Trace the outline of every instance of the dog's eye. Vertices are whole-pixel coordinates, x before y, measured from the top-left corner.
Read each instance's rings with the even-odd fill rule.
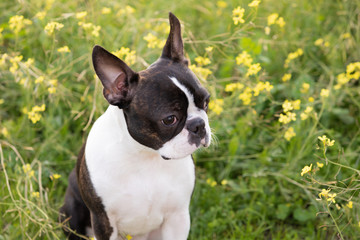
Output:
[[[204,103],[203,109],[204,109],[206,113],[208,111],[208,107],[209,101],[211,99],[207,98]]]
[[[171,115],[167,117],[163,119],[162,118],[162,123],[167,126],[169,126],[174,125],[177,121],[177,117],[175,115]]]

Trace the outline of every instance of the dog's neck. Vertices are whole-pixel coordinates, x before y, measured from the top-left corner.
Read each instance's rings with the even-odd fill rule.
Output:
[[[127,151],[128,154],[132,154],[138,156],[143,155],[157,157],[161,157],[158,152],[150,148],[139,143],[131,137],[131,136],[128,130],[125,116],[124,111],[116,106],[110,105],[106,111],[106,115],[107,113],[111,119],[112,118],[115,125],[115,126],[111,127],[111,130],[115,132],[118,138],[117,140],[125,147],[126,147]]]

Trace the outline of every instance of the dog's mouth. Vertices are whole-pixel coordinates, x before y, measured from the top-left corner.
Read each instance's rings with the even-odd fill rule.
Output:
[[[192,154],[198,149],[202,147],[206,148],[209,147],[211,140],[210,142],[210,138],[207,134],[199,143],[190,143],[189,141],[189,145],[194,147],[193,148],[192,151],[191,151],[187,154],[186,154],[179,156],[173,156],[161,155],[161,157],[165,160],[172,160],[181,159],[186,157]]]

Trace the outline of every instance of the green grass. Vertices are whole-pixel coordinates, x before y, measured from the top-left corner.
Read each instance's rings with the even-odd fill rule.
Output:
[[[197,181],[190,208],[192,223],[189,239],[360,239],[360,87],[359,83],[360,63],[351,69],[352,63],[360,61],[360,26],[358,19],[360,12],[360,2],[347,0],[321,1],[301,0],[287,1],[263,0],[256,9],[248,7],[249,1],[205,1],[185,0],[177,3],[163,0],[145,1],[65,1],[1,0],[0,33],[0,183],[0,239],[64,239],[57,218],[67,184],[67,177],[76,162],[76,156],[93,123],[106,109],[107,103],[103,97],[100,81],[95,77],[91,62],[92,48],[96,43],[111,51],[117,51],[122,47],[129,48],[135,54],[122,54],[122,58],[138,71],[145,68],[159,57],[162,48],[149,48],[144,37],[151,33],[160,41],[167,38],[168,11],[172,11],[182,21],[185,50],[195,72],[212,95],[212,104],[209,114],[212,128],[216,136],[215,143],[208,149],[198,151],[195,155]],[[289,111],[296,114],[296,120],[285,124],[278,122],[285,100],[294,101],[301,100],[299,108]],[[254,63],[260,63],[261,71],[254,75],[247,76],[248,67],[236,63],[236,57],[244,51],[248,52]],[[16,31],[8,21],[15,15],[21,15],[32,22]],[[244,23],[234,24],[231,11],[239,6],[245,9]],[[49,36],[43,29],[52,20],[64,25]],[[268,16],[275,12],[286,24],[280,27],[281,21],[268,26]],[[289,54],[302,48],[303,53],[290,61],[287,68],[284,64]],[[207,57],[212,63],[201,67],[195,60],[197,56]],[[336,143],[332,146],[326,146],[317,138],[324,135]],[[230,92],[225,90],[230,83],[241,83],[244,87]],[[333,203],[331,195],[318,197],[323,188],[335,194]],[[302,120],[301,115],[307,107],[313,107],[306,120]],[[338,85],[341,72],[347,74],[348,82]],[[287,140],[284,135],[291,127],[296,135]],[[273,89],[259,88],[259,83],[269,82]],[[31,111],[34,106],[45,105],[45,111]],[[71,52],[61,53],[56,50],[67,45]],[[40,120],[33,123],[29,117],[40,113]],[[311,171],[301,176],[302,169],[311,164]],[[76,12],[87,11],[83,19],[76,18]],[[285,73],[291,73],[291,79],[285,82],[281,79]],[[329,89],[329,96],[321,96],[322,89]],[[110,8],[110,14],[102,14],[102,7]],[[36,14],[42,11],[47,12],[42,20]],[[308,92],[303,90],[303,83],[309,84]],[[35,59],[31,65],[25,62],[30,58]],[[24,56],[21,61],[15,61],[18,55]],[[99,37],[94,31],[100,25]],[[49,178],[60,173],[60,179]],[[316,163],[325,164],[321,169]],[[203,74],[210,69],[211,75]],[[94,24],[87,26],[78,22]]]

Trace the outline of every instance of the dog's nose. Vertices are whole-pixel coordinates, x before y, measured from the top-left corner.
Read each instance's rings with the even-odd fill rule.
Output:
[[[193,135],[201,139],[205,137],[206,133],[205,125],[205,121],[201,118],[194,118],[196,119],[189,120],[187,124],[186,129]]]

